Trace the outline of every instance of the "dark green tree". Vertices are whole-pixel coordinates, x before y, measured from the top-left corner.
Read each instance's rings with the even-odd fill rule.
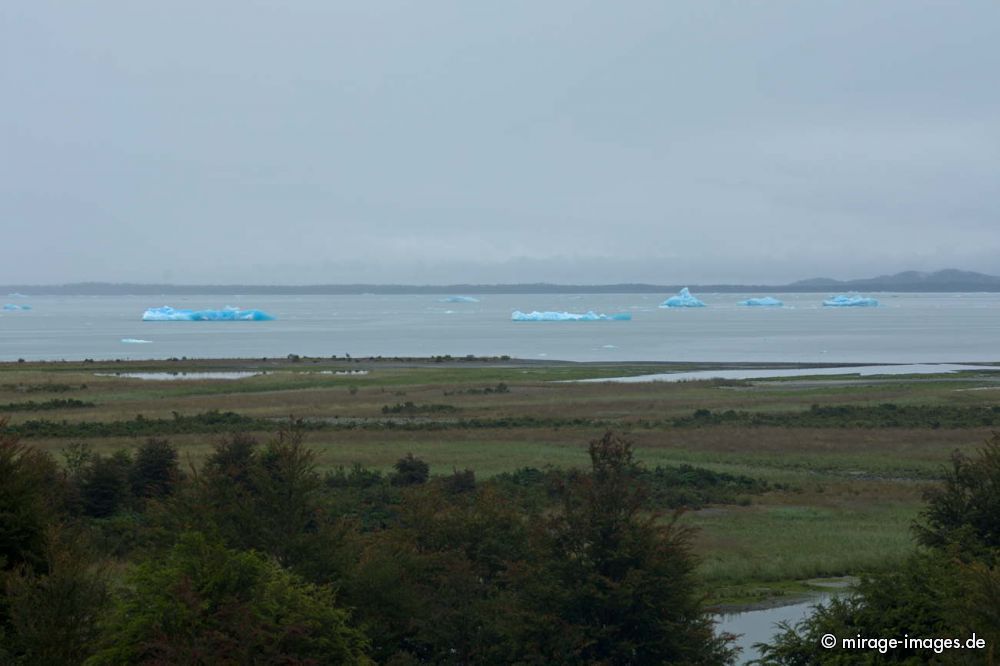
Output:
[[[129,473],[129,478],[132,494],[141,500],[161,499],[172,494],[180,478],[177,450],[166,439],[150,438],[140,445],[136,451]]]
[[[165,558],[143,562],[127,579],[127,588],[104,627],[101,650],[85,663],[91,666],[131,663],[208,665],[283,664],[368,664],[365,636],[348,625],[349,613],[338,606],[330,588],[308,584],[270,559],[251,552],[238,552],[210,542],[198,533],[184,535]]]
[[[259,445],[256,439],[244,433],[235,433],[217,442],[212,453],[208,456],[203,467],[204,474],[217,483],[224,479],[233,485],[245,488],[249,486],[251,471],[255,462]]]
[[[6,422],[0,419],[0,569],[24,566],[38,570],[44,569],[46,546],[46,529],[59,520],[64,502],[64,480],[51,456],[33,447],[22,445],[16,436],[3,434]]]
[[[81,535],[53,525],[48,529],[45,568],[40,573],[24,565],[6,574],[3,586],[9,619],[5,646],[8,652],[6,658],[11,663],[58,666],[82,663],[95,649],[99,621],[110,604],[108,580],[104,570],[81,545]]]
[[[526,564],[523,578],[518,653],[531,663],[590,664],[636,664],[659,663],[726,664],[731,654],[724,641],[714,636],[712,620],[701,605],[694,575],[695,561],[690,551],[688,531],[646,509],[646,492],[636,477],[637,467],[629,440],[609,432],[590,444],[591,474],[579,476],[565,488],[562,510],[541,524],[535,533],[537,556]]]
[[[107,518],[130,505],[132,497],[129,479],[132,463],[130,456],[124,451],[119,451],[110,456],[95,455],[89,463],[80,478],[80,494],[83,510],[86,515],[97,518]]]
[[[392,485],[403,486],[418,485],[428,482],[430,469],[429,466],[425,461],[414,457],[412,453],[408,453],[407,455],[397,461],[394,465],[395,472],[391,478]]]
[[[157,517],[168,529],[194,529],[219,536],[227,546],[242,550],[253,549],[277,558],[282,565],[294,568],[309,565],[328,544],[317,537],[325,526],[324,482],[316,467],[315,454],[303,443],[301,431],[292,426],[281,430],[262,447],[244,435],[235,435],[219,442],[200,473]]]
[[[322,519],[322,496],[323,482],[317,468],[314,452],[304,445],[301,431],[293,427],[282,430],[267,443],[251,476],[251,482],[254,489],[254,507],[260,522],[260,549],[273,555],[284,565],[293,565],[308,558],[313,535],[318,532]]]
[[[915,528],[919,543],[935,548],[944,549],[955,546],[963,559],[987,559],[992,562],[1000,549],[1000,433],[996,433],[973,458],[956,452],[952,457],[951,467],[946,473],[943,484],[929,491],[926,496],[927,504]]]
[[[486,488],[478,492],[452,493],[445,483],[407,487],[395,527],[370,536],[357,568],[343,583],[343,589],[379,650],[373,655],[381,661],[412,659],[424,663],[511,663],[515,650],[504,619],[511,603],[508,570],[530,555],[527,545],[528,519],[509,500]]]

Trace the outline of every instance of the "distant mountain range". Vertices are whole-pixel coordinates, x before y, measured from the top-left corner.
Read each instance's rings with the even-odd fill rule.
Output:
[[[975,272],[952,269],[946,269],[934,272],[907,271],[891,275],[883,275],[871,278],[843,281],[826,278],[816,278],[794,282],[788,287],[798,290],[799,288],[872,290],[893,291],[1000,291],[1000,277]]]
[[[661,285],[634,283],[602,285],[567,285],[543,283],[517,284],[387,285],[365,284],[327,285],[191,285],[112,283],[89,282],[60,285],[18,285],[0,286],[0,294],[55,295],[138,295],[149,296],[223,294],[323,295],[390,294],[499,294],[552,293],[671,293],[687,285],[692,291],[710,292],[751,293],[870,291],[913,292],[1000,292],[1000,277],[975,272],[948,269],[934,272],[909,271],[870,278],[843,281],[830,278],[812,278],[785,285],[689,284]]]

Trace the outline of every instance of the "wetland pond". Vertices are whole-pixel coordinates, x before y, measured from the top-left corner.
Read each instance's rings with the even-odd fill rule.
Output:
[[[95,376],[127,378],[157,381],[188,380],[235,380],[264,375],[278,374],[271,371],[212,371],[170,372],[164,371],[162,372],[121,372],[95,373]],[[357,370],[341,371],[323,370],[325,371],[301,372],[294,374],[302,374],[352,376],[369,374],[367,370]]]
[[[809,585],[818,589],[815,593],[806,598],[790,604],[760,608],[754,608],[737,612],[723,612],[715,615],[717,633],[729,633],[737,636],[733,644],[741,650],[734,663],[742,665],[760,657],[759,651],[754,648],[754,644],[769,642],[780,630],[777,624],[784,623],[793,626],[807,618],[815,606],[824,604],[834,597],[848,592],[857,580],[849,578],[843,578],[808,581]]]

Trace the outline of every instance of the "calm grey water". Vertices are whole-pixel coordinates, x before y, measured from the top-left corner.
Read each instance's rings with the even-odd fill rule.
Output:
[[[812,613],[814,607],[828,601],[832,595],[828,593],[823,593],[808,601],[785,606],[717,616],[716,633],[726,632],[737,635],[734,645],[742,649],[735,663],[744,664],[760,657],[759,652],[753,647],[755,643],[769,643],[779,631],[778,624],[783,622],[793,626],[805,619]]]
[[[670,294],[573,294],[484,295],[478,303],[441,302],[444,296],[412,295],[378,296],[321,296],[65,297],[9,298],[3,301],[31,305],[32,311],[0,312],[0,360],[81,359],[195,357],[275,357],[292,353],[315,356],[351,356],[506,355],[523,358],[570,360],[768,362],[868,362],[899,363],[1000,361],[1000,294],[874,294],[884,305],[878,308],[837,309],[820,306],[827,293],[779,295],[788,308],[748,308],[736,303],[754,294],[698,294],[707,308],[667,310],[656,307]],[[141,322],[145,308],[164,305],[189,309],[221,308],[228,305],[265,310],[279,319],[272,322]],[[548,310],[632,314],[632,321],[562,322],[511,322],[511,311]],[[150,342],[139,344],[122,343],[123,338]]]
[[[951,374],[964,371],[1000,371],[1000,367],[992,366],[934,363],[926,364],[873,365],[810,368],[791,368],[769,369],[752,368],[732,370],[723,370],[717,369],[700,371],[661,373],[597,379],[567,380],[580,383],[603,383],[608,382],[621,383],[680,382],[711,379],[734,380],[849,375],[868,376],[937,374]]]

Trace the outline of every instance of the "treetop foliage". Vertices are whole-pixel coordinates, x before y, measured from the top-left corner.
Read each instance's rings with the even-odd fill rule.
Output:
[[[685,471],[658,477],[637,463],[629,440],[609,432],[590,444],[589,470],[528,470],[479,482],[471,469],[434,477],[427,462],[409,453],[387,474],[357,466],[323,474],[294,422],[262,442],[241,433],[222,436],[201,467],[180,472],[176,447],[162,438],[150,438],[132,450],[98,456],[83,445],[67,446],[65,468],[8,435],[0,441],[0,535],[6,570],[0,621],[6,662],[24,663],[320,664],[324,663],[723,664],[732,656],[701,604],[687,532],[659,514],[644,478],[695,480],[707,489],[730,482]],[[59,649],[47,644],[46,635],[62,635]],[[73,622],[73,630],[57,628],[62,619]]]

